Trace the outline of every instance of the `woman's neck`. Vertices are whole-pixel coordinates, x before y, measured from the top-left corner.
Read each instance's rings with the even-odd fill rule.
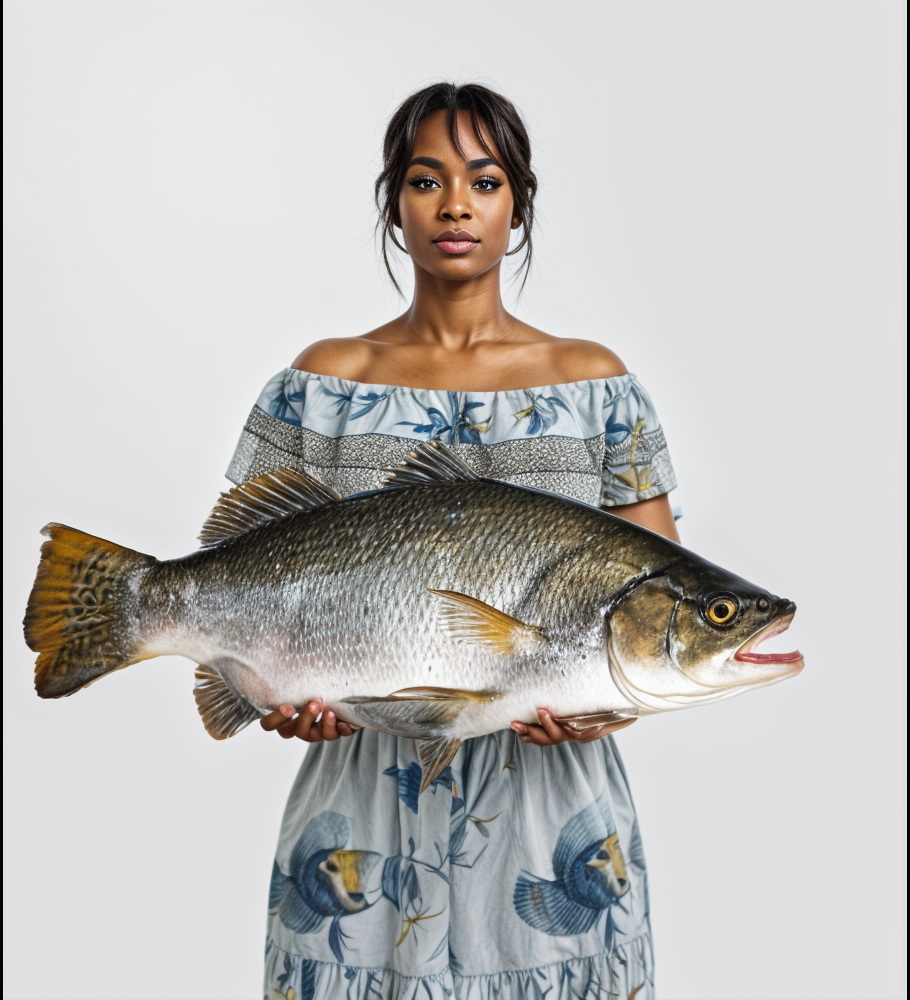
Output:
[[[517,334],[519,325],[503,306],[500,290],[500,266],[468,281],[458,282],[444,280],[415,267],[415,285],[413,298],[409,308],[399,319],[401,333],[410,341],[437,345],[452,350],[467,349],[485,341],[508,341]]]

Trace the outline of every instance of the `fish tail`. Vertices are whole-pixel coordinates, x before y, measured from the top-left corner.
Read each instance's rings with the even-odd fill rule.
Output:
[[[55,698],[71,694],[110,672],[148,657],[142,650],[135,596],[138,577],[158,561],[151,557],[60,524],[50,523],[41,532],[50,538],[43,544],[36,579],[29,598],[24,623],[26,643],[38,655],[35,672],[35,687],[40,697]]]

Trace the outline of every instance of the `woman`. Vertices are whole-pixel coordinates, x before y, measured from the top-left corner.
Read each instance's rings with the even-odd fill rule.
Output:
[[[412,741],[349,726],[315,700],[297,710],[288,704],[262,719],[263,728],[313,743],[296,782],[284,818],[271,884],[265,997],[369,997],[484,998],[653,996],[653,977],[645,868],[635,814],[619,758],[605,727],[583,737],[559,725],[543,705],[536,724],[517,719],[508,730],[468,742],[441,776],[418,798],[421,776]],[[345,494],[376,487],[418,440],[440,439],[485,475],[605,505],[620,516],[677,540],[666,494],[675,484],[660,426],[645,392],[612,351],[594,343],[551,336],[509,315],[500,298],[501,267],[515,229],[529,264],[535,183],[525,125],[509,101],[481,86],[437,84],[410,96],[391,119],[385,139],[383,172],[376,184],[386,266],[388,238],[411,256],[415,279],[414,299],[405,313],[364,336],[317,341],[267,385],[251,413],[228,474],[236,482],[283,464],[303,467]]]

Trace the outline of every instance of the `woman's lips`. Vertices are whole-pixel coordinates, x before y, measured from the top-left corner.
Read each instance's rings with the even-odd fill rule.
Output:
[[[442,240],[440,241],[434,241],[436,246],[449,254],[464,254],[470,252],[478,245],[478,241],[468,240]]]
[[[465,230],[449,230],[439,234],[433,241],[438,247],[448,254],[464,254],[473,249],[480,242],[473,234]]]

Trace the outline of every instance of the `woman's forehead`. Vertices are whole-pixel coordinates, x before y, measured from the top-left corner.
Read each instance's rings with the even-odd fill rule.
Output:
[[[455,124],[458,144],[461,148],[461,152],[453,145],[449,129],[449,111],[439,110],[431,114],[420,123],[417,130],[411,157],[432,156],[441,160],[456,159],[460,161],[468,161],[491,156],[498,157],[495,146],[481,121],[477,123],[486,146],[472,125],[470,113],[464,110],[457,111]]]

